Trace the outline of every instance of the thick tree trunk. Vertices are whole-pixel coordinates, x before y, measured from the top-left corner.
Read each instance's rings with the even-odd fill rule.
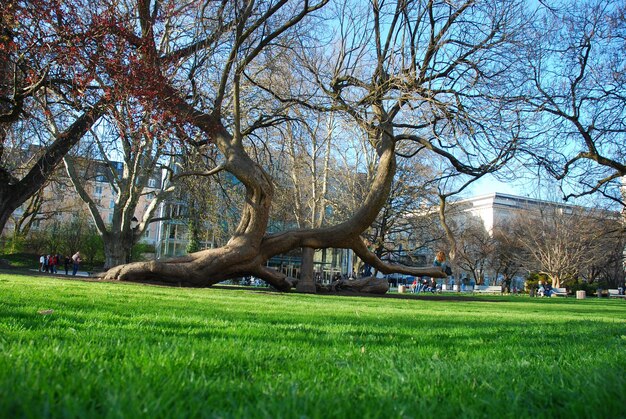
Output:
[[[219,143],[226,143],[221,146],[229,162],[228,168],[246,187],[246,202],[240,224],[228,244],[222,248],[205,250],[182,258],[165,261],[141,262],[116,267],[106,273],[104,279],[169,283],[193,286],[208,286],[233,277],[252,275],[259,277],[278,289],[285,291],[290,289],[294,280],[279,272],[265,267],[265,263],[274,255],[281,254],[298,247],[314,248],[351,248],[362,259],[383,273],[401,272],[406,274],[444,277],[443,272],[437,268],[416,268],[384,263],[368,250],[360,237],[361,233],[371,224],[387,198],[395,170],[395,159],[393,142],[389,141],[382,147],[379,169],[363,205],[351,218],[336,226],[322,229],[304,229],[263,236],[267,223],[273,188],[264,170],[250,159],[242,148],[232,145],[232,138],[223,129],[212,137]]]
[[[275,288],[286,291],[292,287],[294,280],[281,273],[269,269],[264,266],[268,259],[261,251],[262,240],[266,230],[274,189],[270,179],[263,169],[248,156],[242,144],[225,130],[220,121],[212,116],[196,112],[193,108],[189,107],[185,111],[194,117],[194,124],[209,134],[225,157],[225,168],[239,179],[246,188],[246,194],[240,222],[234,234],[224,248],[210,249],[194,253],[186,257],[164,261],[140,262],[119,266],[107,271],[103,278],[143,282],[144,281],[170,283],[193,286],[208,286],[233,277],[253,275],[263,279]],[[185,107],[184,102],[178,105]]]
[[[11,215],[19,205],[16,206],[17,202],[13,197],[9,189],[7,188],[0,187],[0,233],[7,223]],[[0,183],[4,184],[4,181],[0,180]]]
[[[205,250],[183,257],[160,261],[138,262],[118,266],[108,270],[102,277],[106,280],[118,280],[170,284],[197,287],[206,287],[234,277],[253,275],[263,279],[278,290],[287,291],[292,287],[295,281],[283,274],[271,269],[264,267],[258,257],[250,257],[250,252],[246,249],[239,249],[228,245],[222,248]]]
[[[131,250],[133,245],[132,238],[124,238],[117,235],[107,237],[103,236],[104,242],[105,264],[105,269],[107,269],[128,263],[130,259]]]
[[[314,256],[315,250],[310,248],[303,248],[302,253],[302,258],[300,274],[300,278],[296,286],[296,290],[299,292],[308,293],[316,293],[316,287],[314,273]]]

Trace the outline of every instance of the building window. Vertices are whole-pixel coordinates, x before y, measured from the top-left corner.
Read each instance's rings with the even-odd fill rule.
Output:
[[[99,197],[102,195],[103,190],[102,186],[96,186],[95,189],[95,194],[98,198]]]
[[[182,205],[172,205],[169,209],[169,213],[171,218],[175,218],[182,217],[185,215],[186,211],[186,207]]]
[[[112,198],[110,201],[109,208],[111,209],[115,208],[115,202]]]
[[[148,187],[152,187],[152,188],[156,187],[157,182],[156,179],[152,178],[150,179],[149,179],[148,183]]]

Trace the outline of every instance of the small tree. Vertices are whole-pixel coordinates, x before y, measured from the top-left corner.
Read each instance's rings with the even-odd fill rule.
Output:
[[[485,229],[481,219],[477,217],[466,216],[460,232],[457,236],[457,245],[456,262],[460,268],[464,269],[472,274],[477,284],[483,284],[486,270],[493,255],[495,248],[495,240]]]
[[[519,261],[525,258],[521,256],[526,254],[524,249],[515,238],[515,224],[510,222],[506,222],[495,225],[492,238],[494,242],[493,251],[488,264],[494,273],[496,278],[502,275],[505,281],[510,280],[518,274],[522,269],[522,265]]]

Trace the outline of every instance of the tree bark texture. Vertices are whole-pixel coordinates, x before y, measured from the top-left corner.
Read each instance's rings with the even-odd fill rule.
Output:
[[[318,292],[351,292],[358,293],[381,294],[385,294],[389,289],[389,284],[388,280],[374,277],[365,277],[354,280],[349,280],[343,279],[336,281],[329,285],[323,285],[319,284],[317,287]]]
[[[316,293],[316,287],[314,275],[314,249],[308,248],[302,248],[302,259],[300,273],[300,278],[296,285],[296,289],[298,292],[309,293]]]
[[[128,234],[118,234],[104,233],[109,236],[104,240],[105,254],[105,268],[112,267],[128,263],[134,242],[132,235]]]

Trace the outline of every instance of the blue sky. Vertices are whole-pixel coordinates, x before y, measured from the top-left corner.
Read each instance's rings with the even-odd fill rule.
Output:
[[[470,195],[482,195],[497,192],[507,194],[525,196],[523,185],[517,185],[512,182],[503,183],[490,175],[486,175],[483,179],[481,179],[471,186],[470,191]]]

